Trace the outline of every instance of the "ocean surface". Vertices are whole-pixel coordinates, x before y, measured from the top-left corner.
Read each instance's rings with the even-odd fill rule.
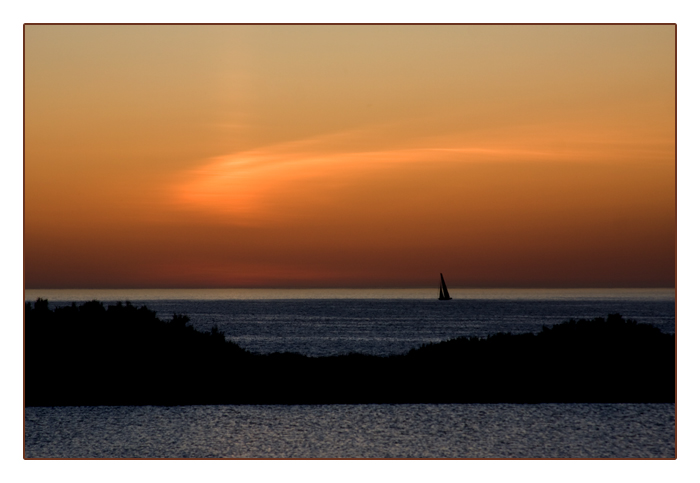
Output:
[[[335,355],[353,352],[377,355],[399,354],[427,343],[441,341],[460,336],[485,336],[499,332],[523,333],[540,331],[543,325],[551,325],[572,319],[602,317],[615,313],[642,323],[650,323],[669,333],[675,333],[675,293],[673,289],[614,290],[482,290],[452,289],[452,301],[438,301],[435,290],[427,289],[333,289],[319,290],[232,289],[218,290],[26,290],[25,301],[35,301],[38,297],[47,298],[52,306],[95,300],[108,304],[128,300],[138,306],[144,305],[153,310],[163,319],[170,319],[174,313],[188,315],[194,328],[205,331],[216,325],[228,339],[251,351],[260,353],[295,352],[313,356]]]
[[[35,458],[504,458],[675,458],[675,404],[457,404],[453,405],[406,405],[85,407],[25,408],[25,457]],[[328,289],[322,290],[233,289],[227,290],[25,290],[25,301],[47,298],[51,306],[97,300],[110,304],[120,301],[147,306],[167,321],[174,313],[188,315],[196,329],[208,330],[215,325],[232,341],[251,351],[262,353],[288,351],[317,356],[354,352],[379,355],[398,354],[425,344],[462,336],[485,336],[499,332],[526,333],[572,319],[602,317],[614,313],[659,327],[664,332],[675,333],[675,293],[674,289],[548,290],[485,290],[451,289],[452,301],[440,302],[434,289]]]

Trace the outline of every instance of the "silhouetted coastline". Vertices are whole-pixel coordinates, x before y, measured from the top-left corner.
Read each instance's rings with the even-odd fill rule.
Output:
[[[458,338],[413,349],[405,354],[385,357],[357,354],[326,357],[310,357],[293,353],[253,354],[226,340],[216,328],[202,333],[189,326],[187,316],[175,315],[169,322],[159,319],[154,311],[128,303],[105,306],[99,301],[49,309],[47,300],[39,299],[33,304],[25,303],[25,406],[103,405],[278,404],[429,403],[648,402],[675,402],[675,334],[665,334],[649,324],[639,324],[614,314],[605,319],[571,321],[544,328],[537,334],[497,334],[484,338]]]

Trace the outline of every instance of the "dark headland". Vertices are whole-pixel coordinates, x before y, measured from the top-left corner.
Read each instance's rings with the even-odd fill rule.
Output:
[[[160,320],[154,311],[126,303],[106,306],[96,301],[49,310],[48,301],[40,299],[33,304],[25,303],[25,406],[102,405],[279,404],[430,403],[675,402],[675,337],[647,324],[639,324],[615,314],[602,319],[570,321],[544,328],[537,334],[497,334],[484,338],[458,338],[417,348],[405,354],[385,357],[356,354],[326,357],[309,357],[295,353],[253,354],[226,340],[216,328],[208,332],[195,331],[186,316],[174,315],[171,321]]]

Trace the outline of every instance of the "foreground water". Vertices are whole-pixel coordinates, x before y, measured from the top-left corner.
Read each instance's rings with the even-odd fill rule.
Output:
[[[78,407],[30,408],[25,409],[25,456],[31,458],[671,458],[675,457],[675,404],[550,404],[528,405],[500,404],[451,405],[372,405],[282,406]]]

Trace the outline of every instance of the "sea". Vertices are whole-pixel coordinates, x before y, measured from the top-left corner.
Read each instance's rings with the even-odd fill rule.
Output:
[[[25,408],[25,458],[499,458],[675,458],[675,404],[665,404],[475,404],[255,406],[235,405],[205,406],[69,407]],[[319,356],[358,353],[378,355],[401,354],[425,344],[463,336],[484,337],[498,332],[537,333],[544,327],[574,319],[602,317],[618,312],[625,318],[654,325],[665,333],[675,333],[675,289],[450,289],[451,301],[438,301],[435,289],[225,289],[61,290],[25,290],[25,301],[48,298],[50,307],[96,300],[109,304],[126,301],[155,310],[160,318],[167,321],[174,314],[187,315],[195,329],[206,331],[215,326],[230,340],[250,351],[259,353],[290,352]]]

